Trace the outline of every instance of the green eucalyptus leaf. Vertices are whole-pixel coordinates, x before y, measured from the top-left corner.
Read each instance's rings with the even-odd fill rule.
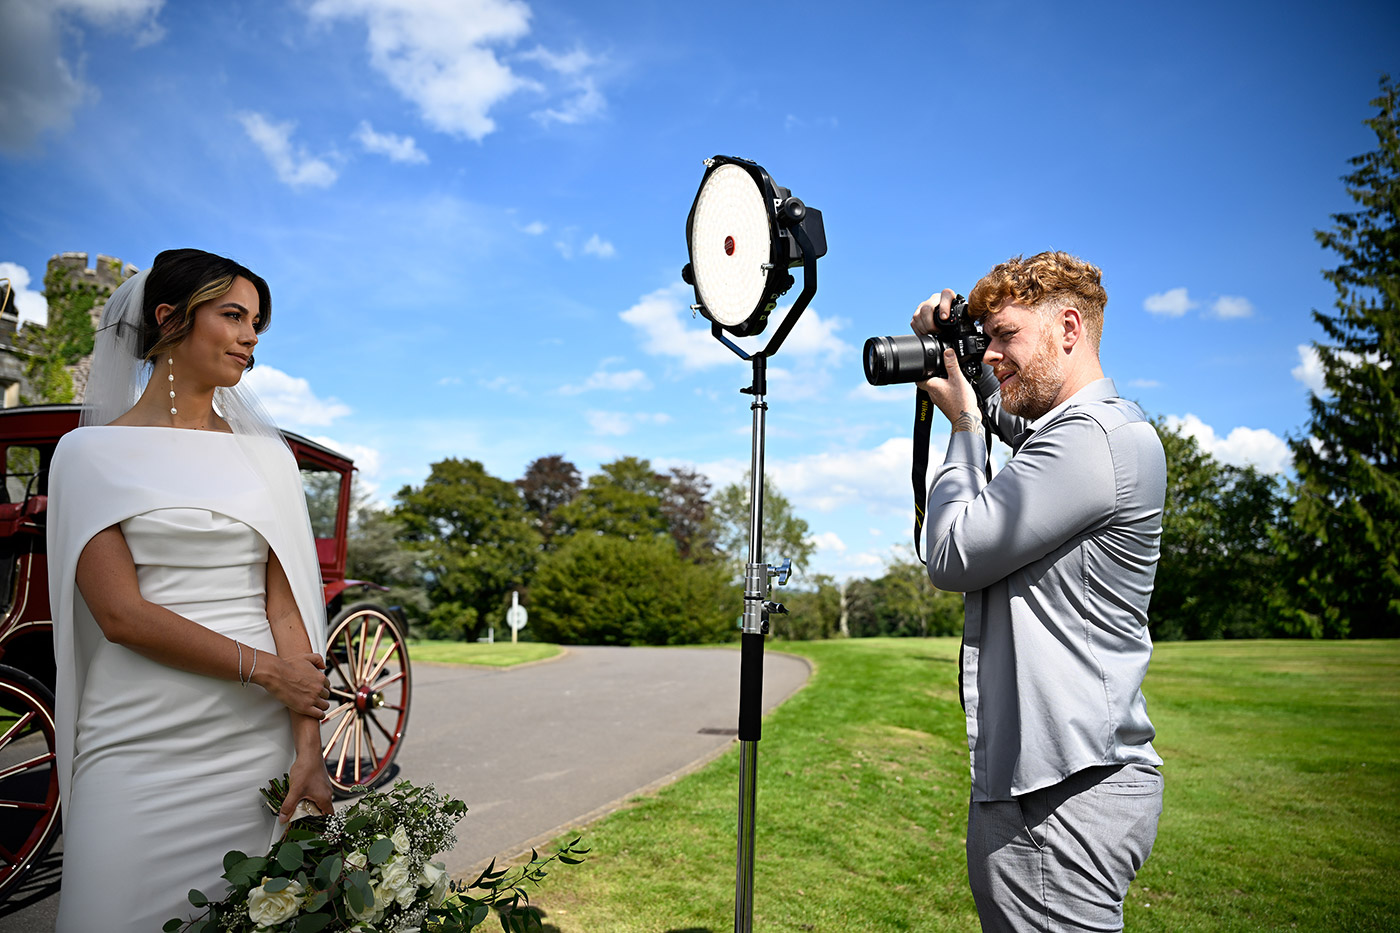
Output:
[[[304,854],[301,846],[294,842],[285,842],[278,849],[276,858],[279,865],[286,871],[294,871],[303,864]]]
[[[318,933],[336,919],[332,914],[322,914],[310,913],[302,916],[298,919],[293,929],[295,933]]]
[[[382,864],[390,858],[394,850],[394,845],[391,839],[382,836],[372,844],[367,852],[367,856],[371,864],[376,865]]]
[[[170,920],[166,921],[162,928],[163,933],[176,933],[183,924],[183,920],[179,918],[173,918]]]
[[[274,877],[266,881],[263,886],[264,891],[268,893],[277,893],[287,888],[290,883],[290,879],[283,877]]]
[[[361,893],[361,889],[355,885],[350,885],[345,888],[346,899],[350,906],[352,911],[357,914],[363,913],[366,905],[364,898]]]
[[[308,899],[304,908],[306,912],[313,913],[319,910],[329,902],[330,896],[328,891],[317,891]]]
[[[335,855],[319,863],[315,871],[315,878],[323,885],[340,875],[344,864],[342,856]]]
[[[223,862],[223,867],[225,871],[232,869],[235,865],[247,859],[247,855],[237,850],[231,850],[224,855]]]
[[[191,889],[188,893],[187,898],[188,902],[195,907],[203,907],[209,905],[209,899],[200,891],[196,889]]]

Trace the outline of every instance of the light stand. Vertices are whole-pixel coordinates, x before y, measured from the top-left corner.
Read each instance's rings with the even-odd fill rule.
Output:
[[[697,303],[691,307],[712,321],[712,335],[753,367],[753,382],[739,391],[753,396],[749,542],[742,619],[738,737],[740,744],[740,789],[736,867],[735,932],[748,933],[752,930],[757,747],[761,731],[764,636],[769,632],[769,613],[787,613],[782,605],[769,601],[770,577],[777,576],[781,586],[791,574],[791,559],[772,565],[764,561],[762,542],[767,359],[775,354],[816,292],[816,260],[827,251],[821,212],[808,208],[787,189],[776,186],[760,166],[746,160],[717,156],[706,161],[706,171],[686,225],[691,262],[681,271],[685,281],[695,287]],[[803,289],[766,347],[750,355],[724,335],[726,329],[741,337],[761,332],[779,297],[795,283],[787,269],[800,264],[803,269]]]

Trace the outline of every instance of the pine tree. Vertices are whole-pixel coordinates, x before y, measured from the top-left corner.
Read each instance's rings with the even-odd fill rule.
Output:
[[[1314,344],[1325,376],[1327,395],[1313,398],[1307,435],[1290,441],[1299,482],[1292,517],[1291,555],[1296,585],[1294,619],[1301,634],[1362,637],[1400,635],[1400,555],[1396,541],[1400,526],[1400,221],[1400,127],[1397,123],[1398,85],[1385,75],[1380,81],[1380,96],[1371,102],[1380,112],[1366,123],[1378,137],[1378,149],[1349,160],[1355,170],[1343,179],[1359,210],[1333,215],[1334,228],[1314,233],[1320,243],[1340,257],[1341,263],[1323,274],[1337,288],[1336,313],[1312,313],[1328,339]]]

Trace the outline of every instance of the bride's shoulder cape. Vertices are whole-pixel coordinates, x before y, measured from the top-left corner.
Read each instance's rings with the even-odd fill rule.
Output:
[[[298,468],[289,449],[276,439],[151,427],[82,427],[63,436],[54,454],[49,473],[47,520],[48,577],[56,663],[56,734],[61,793],[66,797],[71,780],[77,712],[94,648],[103,636],[75,584],[76,564],[86,544],[100,531],[141,513],[168,508],[204,509],[246,523],[263,536],[284,567],[314,652],[325,653],[326,618],[319,566]]]

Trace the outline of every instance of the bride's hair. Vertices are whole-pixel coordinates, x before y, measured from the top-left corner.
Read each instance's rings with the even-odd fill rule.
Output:
[[[270,291],[265,280],[233,260],[197,249],[183,248],[163,251],[156,256],[146,281],[142,311],[141,356],[148,361],[183,341],[193,329],[195,308],[228,292],[238,276],[248,280],[257,291],[260,307],[254,324],[256,332],[262,333],[270,323],[271,315]],[[163,327],[156,321],[156,308],[163,304],[173,305],[174,309]]]

